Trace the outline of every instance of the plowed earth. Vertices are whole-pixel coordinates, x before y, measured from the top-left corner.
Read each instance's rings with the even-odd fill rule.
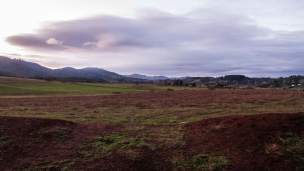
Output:
[[[19,98],[0,98],[0,107],[19,106],[24,106],[31,107],[35,106],[58,107],[74,107],[83,106],[92,108],[97,107],[105,107],[110,106],[119,107],[130,106],[130,105],[143,108],[153,108],[154,106],[163,107],[170,107],[178,105],[182,107],[204,107],[209,104],[216,103],[228,103],[232,104],[245,103],[263,104],[269,102],[279,101],[285,99],[293,102],[296,104],[304,100],[304,92],[276,90],[213,90],[209,91],[195,90],[186,90],[182,91],[170,91],[158,92],[136,93],[112,95],[90,96],[78,96],[56,97]]]
[[[124,131],[124,126],[102,125],[83,125],[67,121],[47,119],[35,118],[0,117],[0,170],[172,170],[177,169],[192,170],[187,168],[173,166],[170,161],[174,159],[178,160],[182,158],[186,161],[199,154],[218,155],[226,156],[227,159],[231,161],[231,166],[225,169],[230,170],[248,171],[255,170],[271,170],[275,171],[280,170],[288,171],[294,170],[301,165],[303,161],[297,161],[285,152],[283,143],[280,139],[287,133],[299,136],[304,135],[304,116],[301,112],[297,114],[271,114],[240,116],[233,116],[209,119],[183,125],[185,135],[183,139],[186,145],[179,147],[165,148],[155,141],[157,148],[153,149],[145,147],[141,147],[138,152],[137,160],[133,160],[117,152],[107,156],[95,155],[80,155],[79,147],[89,142],[94,138],[109,135],[113,132],[117,132],[121,135]],[[269,143],[276,143],[279,147],[279,155],[266,153],[265,145]],[[139,138],[141,137],[134,132],[128,136]],[[146,125],[150,129],[157,127],[162,127],[159,125]],[[167,125],[167,127],[179,127],[176,125]],[[177,165],[184,166],[181,160]],[[59,140],[64,138],[64,142]]]

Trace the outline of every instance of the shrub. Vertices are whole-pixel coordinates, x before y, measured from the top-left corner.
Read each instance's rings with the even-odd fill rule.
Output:
[[[221,83],[219,83],[215,85],[215,87],[222,88],[225,86]]]

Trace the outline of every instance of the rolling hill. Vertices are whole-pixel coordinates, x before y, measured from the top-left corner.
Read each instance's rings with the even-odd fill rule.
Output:
[[[18,76],[39,77],[46,77],[50,76],[55,77],[79,77],[92,78],[108,80],[119,80],[128,79],[125,77],[120,75],[113,72],[110,72],[103,69],[97,68],[90,68],[76,69],[71,67],[67,67],[53,70],[42,66],[38,64],[24,61],[19,59],[11,59],[6,57],[0,56],[0,75],[11,76]]]
[[[181,78],[175,77],[171,77],[171,78],[164,76],[149,76],[138,74],[133,74],[131,75],[123,75],[126,77],[136,78],[150,80],[164,80],[168,79],[175,80],[188,78],[188,76],[184,77],[179,77]]]

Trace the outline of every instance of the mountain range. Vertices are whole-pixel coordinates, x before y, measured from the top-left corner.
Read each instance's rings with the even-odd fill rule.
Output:
[[[107,80],[115,80],[124,79],[125,77],[120,75],[113,72],[110,72],[103,69],[97,68],[92,68],[76,69],[71,67],[67,67],[59,69],[51,69],[47,68],[35,63],[28,62],[18,59],[11,59],[6,57],[0,56],[0,73],[2,73],[2,75],[19,76],[36,77],[47,77],[51,76],[54,77],[78,77],[95,78]]]
[[[90,78],[101,79],[110,81],[114,81],[118,80],[123,81],[127,80],[131,78],[134,81],[153,80],[160,79],[158,80],[173,79],[179,79],[177,78],[170,78],[163,76],[147,76],[138,74],[126,75],[123,76],[116,73],[112,72],[99,68],[90,68],[76,69],[71,67],[67,67],[59,69],[52,69],[44,67],[36,63],[28,62],[24,61],[20,59],[12,59],[4,56],[0,56],[0,75],[12,76],[29,77],[77,77]]]
[[[160,76],[149,76],[137,74],[134,74],[130,75],[123,75],[126,77],[138,78],[142,79],[151,80],[164,80],[168,79],[172,80],[183,79],[188,78],[188,76],[184,77],[179,77],[181,78],[176,77],[172,77]]]

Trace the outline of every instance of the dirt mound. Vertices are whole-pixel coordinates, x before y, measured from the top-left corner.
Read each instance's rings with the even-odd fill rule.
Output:
[[[185,140],[188,143],[189,151],[197,151],[197,153],[225,153],[227,158],[231,160],[232,165],[231,170],[238,170],[242,171],[249,170],[295,170],[296,167],[301,168],[298,163],[304,161],[297,161],[291,155],[286,154],[283,142],[287,135],[291,135],[300,136],[304,135],[304,115],[300,113],[296,114],[269,114],[246,116],[233,116],[210,119],[199,121],[188,125]],[[268,152],[273,144],[275,147],[272,152]]]
[[[71,154],[75,148],[77,148],[82,144],[91,139],[97,136],[107,135],[110,132],[120,129],[119,126],[97,126],[83,125],[67,121],[61,120],[37,118],[28,118],[6,117],[0,117],[0,170],[22,170],[25,168],[30,168],[34,165],[48,164],[56,164],[56,162],[61,162],[69,160],[73,162],[77,160],[71,158]]]
[[[301,112],[297,114],[269,114],[245,116],[233,116],[209,119],[187,124],[157,125],[143,125],[139,127],[134,125],[135,130],[130,127],[115,125],[83,125],[67,121],[37,118],[0,117],[0,170],[200,170],[213,168],[213,170],[237,170],[242,171],[261,170],[300,170],[304,168],[303,162],[304,154],[304,116]],[[174,135],[178,137],[180,133],[186,135],[179,141],[175,141]]]

